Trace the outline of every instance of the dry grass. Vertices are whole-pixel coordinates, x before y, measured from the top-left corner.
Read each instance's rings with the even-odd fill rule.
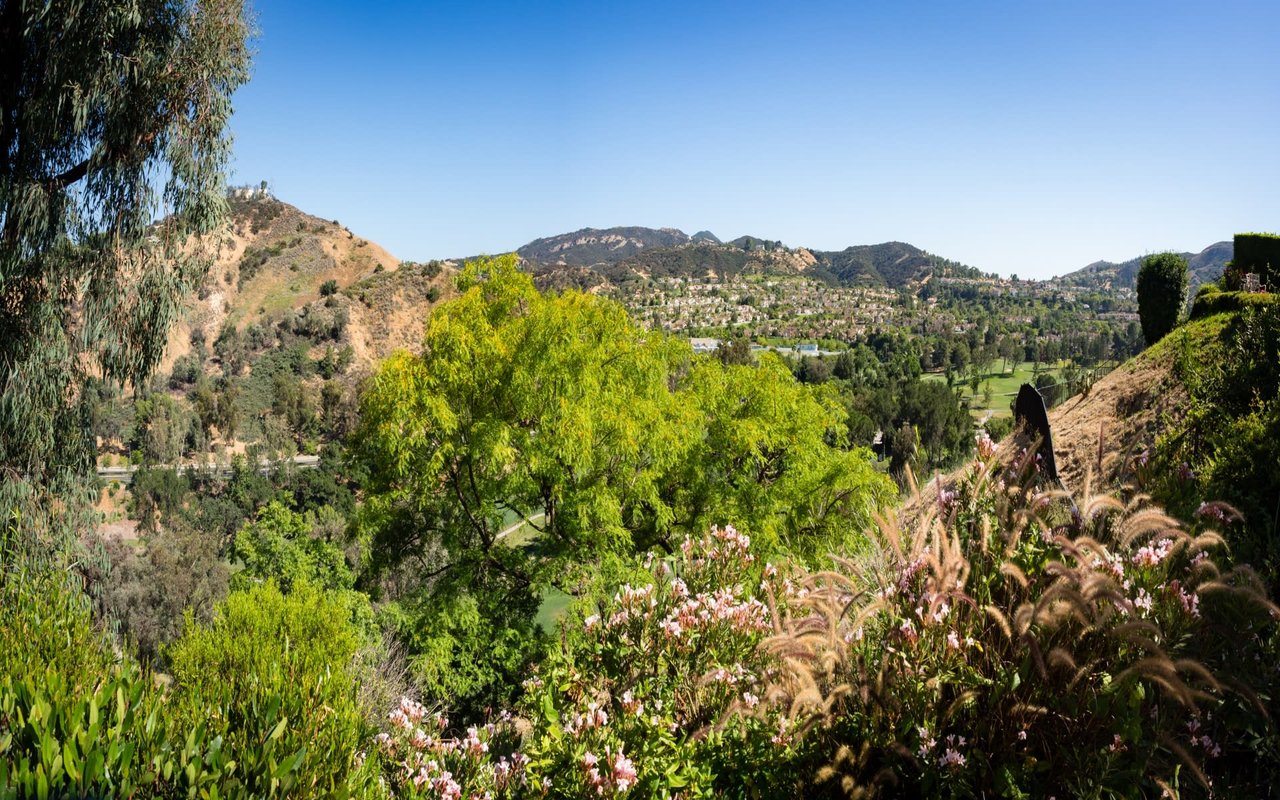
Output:
[[[799,602],[777,604],[774,635],[765,644],[784,666],[770,687],[769,699],[784,706],[801,729],[831,740],[832,758],[816,777],[852,797],[871,796],[886,780],[886,763],[913,764],[914,775],[929,769],[937,754],[925,748],[916,754],[903,738],[924,727],[941,739],[943,731],[961,732],[983,764],[970,789],[997,789],[997,762],[1047,764],[1046,785],[1064,790],[1089,778],[1070,771],[1097,761],[1117,733],[1139,723],[1146,739],[1121,746],[1147,758],[1142,768],[1168,775],[1176,763],[1207,788],[1207,780],[1198,757],[1171,735],[1172,719],[1184,721],[1212,708],[1228,689],[1243,692],[1265,717],[1266,709],[1244,688],[1187,656],[1184,637],[1192,634],[1201,620],[1151,613],[1151,598],[1142,587],[1134,556],[1140,548],[1159,546],[1165,563],[1185,566],[1182,580],[1203,598],[1219,592],[1280,617],[1247,567],[1224,572],[1207,554],[1223,543],[1215,532],[1192,533],[1141,495],[1126,502],[1106,494],[1092,494],[1087,472],[1073,501],[1065,492],[1036,489],[1033,447],[1001,469],[997,462],[977,462],[952,489],[935,489],[934,499],[926,500],[917,491],[910,515],[881,519],[871,554],[838,562],[837,569],[808,576]],[[1115,706],[1114,697],[1145,697],[1141,719]],[[938,491],[958,491],[952,503],[938,502]]]

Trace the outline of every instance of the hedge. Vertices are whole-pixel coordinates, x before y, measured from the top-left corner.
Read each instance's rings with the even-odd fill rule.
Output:
[[[1280,304],[1280,295],[1273,293],[1257,293],[1231,291],[1227,292],[1215,292],[1198,294],[1191,308],[1189,319],[1196,319],[1220,313],[1239,311],[1251,307],[1263,307]]]
[[[1258,273],[1264,282],[1274,286],[1280,276],[1280,235],[1268,233],[1239,233],[1234,235],[1233,255],[1232,264],[1242,274],[1250,272]]]

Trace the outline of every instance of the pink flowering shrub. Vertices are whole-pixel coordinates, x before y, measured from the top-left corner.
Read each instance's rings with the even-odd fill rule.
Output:
[[[375,737],[373,751],[362,754],[361,758],[373,758],[379,760],[384,784],[395,797],[452,800],[463,798],[486,798],[495,799],[526,796],[526,757],[514,748],[518,738],[510,716],[504,715],[496,722],[456,732],[450,730],[448,718],[438,712],[430,712],[422,705],[408,698],[402,698],[398,706],[389,713],[387,729]]]
[[[955,485],[942,488],[935,502],[917,502],[918,518],[906,529],[889,520],[880,525],[877,552],[805,580],[807,610],[786,620],[787,635],[771,640],[770,649],[789,658],[771,689],[798,709],[797,726],[832,752],[818,782],[846,794],[873,793],[891,783],[908,795],[972,797],[1177,796],[1191,785],[1204,792],[1244,733],[1218,724],[1228,705],[1262,718],[1264,703],[1242,684],[1228,662],[1196,644],[1234,632],[1236,648],[1258,654],[1277,614],[1247,568],[1224,573],[1214,562],[1223,540],[1208,527],[1187,530],[1140,497],[1126,504],[1109,497],[1085,497],[1077,508],[1064,493],[1035,490],[1033,456],[1024,456],[1006,470],[980,441],[980,457]]]
[[[550,797],[797,796],[802,775],[787,767],[795,757],[781,712],[762,704],[763,689],[780,663],[758,646],[773,630],[773,613],[764,599],[780,579],[776,568],[756,563],[747,536],[729,527],[715,528],[699,540],[687,539],[678,553],[667,559],[647,559],[648,582],[638,586],[626,585],[600,601],[529,684],[528,713],[535,727],[528,750],[530,781]]]

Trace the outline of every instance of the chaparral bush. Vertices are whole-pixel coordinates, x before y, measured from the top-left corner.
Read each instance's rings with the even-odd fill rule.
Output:
[[[223,741],[223,748],[238,761],[247,792],[255,796],[344,796],[368,789],[367,775],[357,757],[369,732],[358,704],[357,668],[364,643],[360,624],[367,610],[356,607],[349,592],[328,595],[306,581],[296,581],[286,596],[271,581],[232,593],[215,611],[211,625],[199,625],[189,615],[184,633],[169,651],[178,719],[193,725],[203,721]]]

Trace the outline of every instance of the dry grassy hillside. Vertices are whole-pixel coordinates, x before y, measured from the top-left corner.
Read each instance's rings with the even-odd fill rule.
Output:
[[[1152,449],[1167,420],[1178,416],[1187,403],[1186,392],[1173,373],[1173,348],[1159,345],[1126,362],[1096,382],[1087,393],[1075,395],[1048,412],[1056,461],[1063,487],[1079,497],[1088,482],[1090,492],[1113,491],[1132,482],[1133,460]],[[898,514],[908,520],[915,520],[921,511],[937,500],[939,485],[954,485],[968,465],[947,474],[921,481],[918,494],[907,499]],[[998,444],[1001,461],[1010,462],[1031,442],[1017,431]]]
[[[1161,418],[1167,414],[1176,415],[1186,402],[1185,391],[1172,372],[1172,349],[1156,347],[1128,361],[1095,383],[1087,394],[1076,395],[1049,412],[1049,416],[1059,474],[1064,484],[1072,493],[1081,490],[1087,473],[1092,475],[1094,488],[1115,486],[1126,481],[1131,460],[1151,448],[1161,431]]]
[[[250,324],[273,325],[288,314],[307,315],[324,303],[331,313],[339,309],[348,317],[343,342],[353,348],[356,363],[366,367],[398,347],[417,347],[430,306],[449,295],[451,288],[452,265],[427,269],[409,262],[401,262],[379,245],[354,234],[335,220],[322,220],[265,194],[234,197],[228,222],[216,235],[215,261],[201,290],[189,300],[185,314],[171,330],[162,372],[191,349],[192,333],[199,330],[210,343],[228,321],[241,331]],[[321,288],[329,281],[336,283],[337,294],[322,301]]]

